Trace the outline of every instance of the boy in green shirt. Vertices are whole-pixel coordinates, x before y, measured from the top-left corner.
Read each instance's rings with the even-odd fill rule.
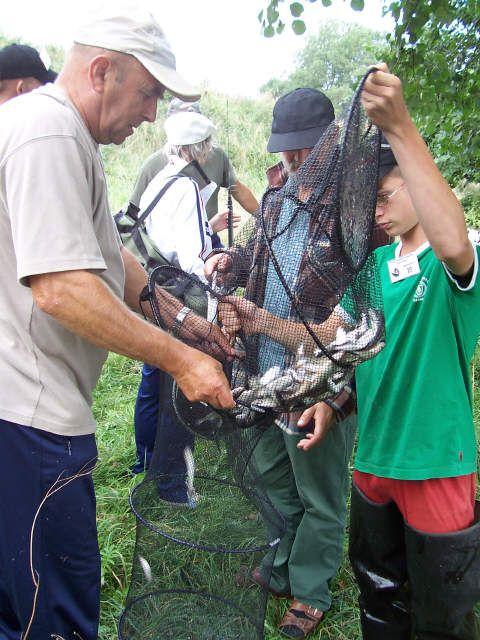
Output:
[[[353,480],[350,537],[350,557],[360,589],[360,605],[363,637],[370,640],[380,638],[410,639],[413,631],[417,639],[442,638],[472,640],[479,637],[472,606],[480,599],[480,528],[475,517],[476,444],[472,416],[472,394],[469,368],[479,334],[480,284],[477,280],[478,256],[468,239],[462,208],[438,170],[406,109],[400,81],[383,66],[367,80],[362,100],[368,116],[383,131],[392,151],[391,165],[379,182],[376,219],[389,235],[401,238],[396,244],[378,249],[376,254],[383,294],[387,341],[383,351],[356,370],[359,420],[359,443]]]
[[[478,254],[469,243],[462,208],[438,171],[405,106],[400,81],[385,68],[371,75],[364,88],[363,103],[369,118],[383,130],[393,152],[378,186],[376,220],[389,235],[401,238],[398,243],[378,249],[376,255],[383,295],[386,330],[386,346],[375,358],[362,364],[356,371],[359,439],[353,479],[350,534],[350,557],[359,587],[362,630],[364,639],[410,639],[413,631],[417,639],[443,638],[469,640],[480,637],[472,608],[480,597],[480,527],[475,516],[476,443],[472,417],[470,365],[479,334],[480,288],[477,276]]]
[[[376,221],[391,236],[399,236],[400,242],[375,250],[384,301],[386,346],[376,357],[356,368],[359,438],[352,493],[349,555],[361,593],[359,599],[363,639],[372,640],[411,640],[412,634],[419,640],[473,640],[480,637],[472,608],[480,598],[480,528],[475,498],[476,443],[472,417],[470,366],[479,333],[480,295],[477,252],[469,242],[462,207],[437,168],[406,108],[400,80],[390,73],[385,65],[378,65],[379,70],[369,76],[361,99],[368,116],[383,132],[392,152],[383,149],[383,167],[378,191]],[[250,333],[260,326],[272,327],[270,336],[293,349],[299,340],[298,328],[290,332],[287,320],[282,327],[259,316],[265,312],[248,306],[244,301],[230,300],[237,310],[239,326]],[[305,411],[299,421],[299,427],[315,419],[315,433],[310,437],[319,442],[330,426],[323,402]],[[347,301],[323,326],[331,326],[333,336],[339,324],[351,321]]]

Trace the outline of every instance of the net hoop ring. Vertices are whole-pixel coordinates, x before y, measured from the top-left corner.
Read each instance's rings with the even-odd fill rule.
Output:
[[[145,482],[151,482],[152,478],[144,480],[133,488],[130,493],[129,500],[130,507],[138,522],[155,533],[176,544],[206,552],[225,554],[245,554],[271,550],[278,547],[286,527],[284,518],[265,496],[255,489],[248,489],[247,492],[255,496],[258,501],[264,503],[274,515],[277,520],[275,524],[275,529],[278,533],[278,536],[264,544],[247,547],[237,548],[227,548],[223,547],[199,544],[178,538],[166,532],[141,515],[135,505],[135,496]],[[244,489],[241,485],[230,481],[199,474],[194,478],[213,482],[221,485],[238,489],[238,491],[243,493]]]

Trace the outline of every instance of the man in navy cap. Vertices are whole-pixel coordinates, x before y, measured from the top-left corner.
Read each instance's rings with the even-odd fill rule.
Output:
[[[286,531],[277,551],[268,590],[278,597],[291,597],[293,601],[278,627],[282,634],[291,638],[303,638],[314,631],[331,605],[330,582],[335,575],[341,560],[348,488],[348,463],[352,449],[355,431],[354,418],[345,418],[343,397],[350,398],[350,390],[345,390],[339,398],[321,404],[312,409],[310,418],[315,424],[314,433],[307,434],[296,426],[301,412],[284,414],[265,432],[255,450],[255,461],[259,471],[261,483],[269,498],[286,520]],[[322,92],[309,88],[299,88],[281,97],[274,106],[272,129],[267,148],[272,153],[280,152],[285,173],[289,175],[297,172],[335,118],[332,102]],[[279,212],[268,214],[277,216],[277,221],[269,220],[270,228],[283,229],[275,238],[275,253],[283,272],[294,278],[299,271],[305,254],[310,218],[309,211],[298,209],[293,199],[285,198]],[[270,262],[257,268],[248,278],[248,290],[254,293],[254,303],[280,317],[288,317],[291,304]],[[206,264],[207,278],[215,271],[229,271],[238,255],[251,254],[248,242],[245,249],[239,244],[227,253],[214,255]],[[257,365],[262,372],[276,365],[282,366],[284,357],[272,341],[260,340]],[[262,567],[257,567],[250,577],[255,582],[266,583]],[[318,447],[314,448],[335,417],[340,423],[337,429],[329,430]],[[262,250],[255,246],[255,255],[262,256]],[[258,274],[258,281],[253,284],[254,273]]]
[[[11,44],[0,50],[0,104],[23,93],[27,93],[41,86],[55,81],[57,74],[51,69],[47,69],[37,50],[27,45],[15,44]]]

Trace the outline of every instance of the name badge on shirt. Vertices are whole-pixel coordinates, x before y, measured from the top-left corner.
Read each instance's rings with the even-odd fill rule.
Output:
[[[400,281],[417,274],[420,272],[420,268],[417,255],[415,254],[409,254],[401,257],[389,260],[387,264],[391,281],[393,283]]]

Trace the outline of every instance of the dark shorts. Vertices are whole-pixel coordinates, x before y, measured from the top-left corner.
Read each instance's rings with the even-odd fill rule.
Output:
[[[97,538],[94,489],[91,473],[97,459],[97,450],[94,435],[66,437],[0,420],[0,640],[20,640],[20,634],[28,631],[28,640],[42,640],[58,636],[68,640],[95,640],[98,631],[100,583],[100,557]]]

